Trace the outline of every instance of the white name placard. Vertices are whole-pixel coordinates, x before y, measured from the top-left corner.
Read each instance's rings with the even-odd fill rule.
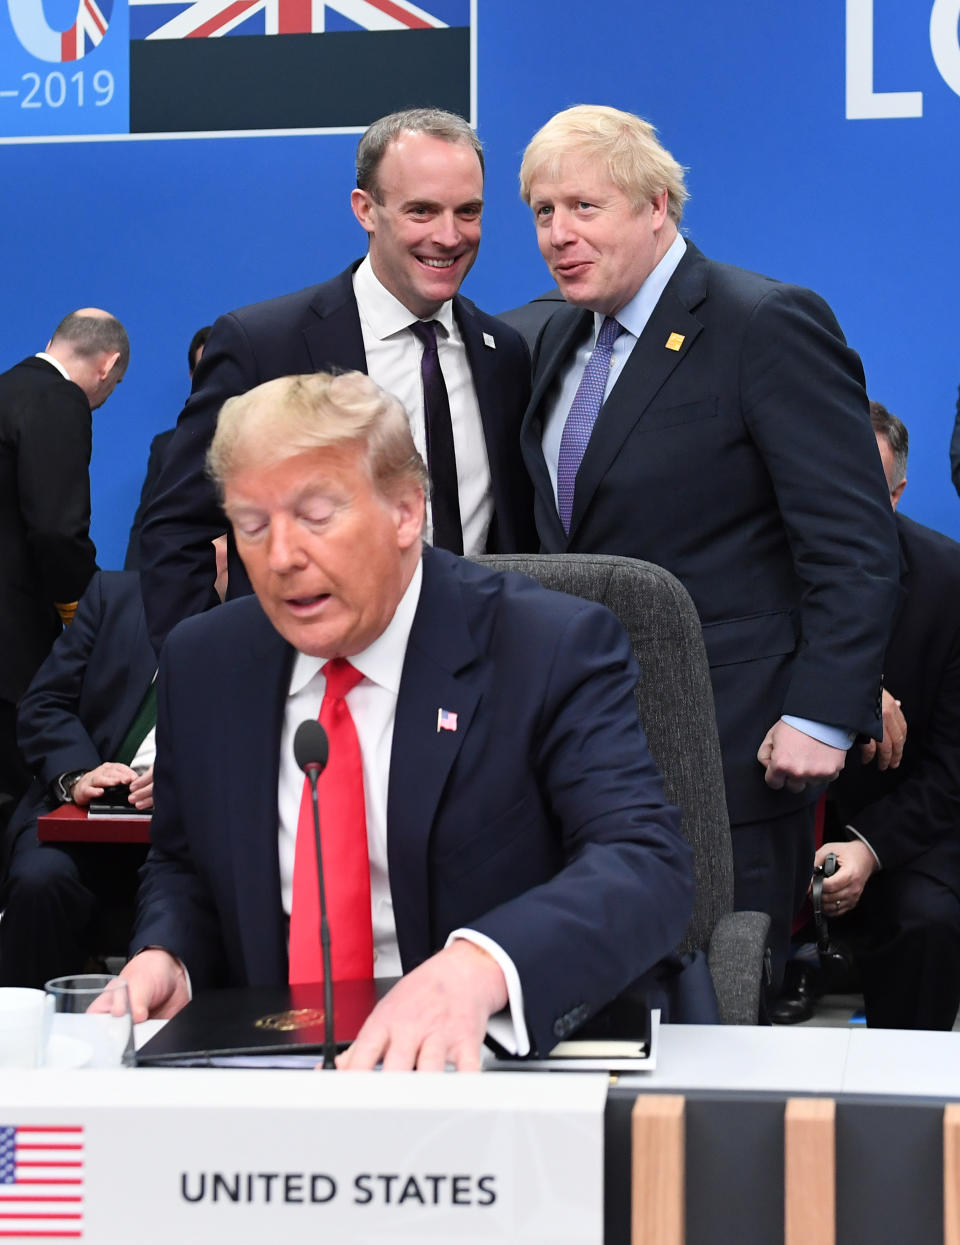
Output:
[[[407,1243],[549,1242],[553,1245],[601,1245],[603,1232],[603,1115],[608,1077],[590,1074],[351,1074],[289,1071],[137,1069],[138,1070],[0,1072],[0,1225],[9,1230],[54,1232],[99,1245],[169,1245],[173,1242],[282,1242]]]

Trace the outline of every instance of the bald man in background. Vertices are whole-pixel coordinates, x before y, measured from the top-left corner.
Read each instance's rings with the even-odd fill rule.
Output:
[[[86,308],[70,313],[57,328],[45,350],[19,363],[0,376],[0,796],[21,797],[29,780],[15,743],[16,704],[65,623],[70,622],[79,599],[96,568],[96,551],[89,537],[90,508],[89,467],[92,444],[92,411],[104,403],[124,375],[130,357],[127,333],[114,315],[96,308]]]

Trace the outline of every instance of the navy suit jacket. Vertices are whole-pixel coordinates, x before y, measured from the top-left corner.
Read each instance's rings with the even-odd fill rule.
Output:
[[[214,556],[209,541],[228,529],[212,483],[205,474],[205,457],[225,399],[278,376],[324,371],[367,370],[360,320],[351,282],[356,263],[331,281],[232,312],[216,320],[195,373],[193,391],[179,419],[176,434],[166,454],[162,474],[145,516],[141,540],[141,574],[150,632],[157,650],[174,623],[213,604]],[[457,296],[452,302],[474,379],[492,479],[494,518],[489,541],[490,552],[522,552],[536,548],[532,491],[518,452],[520,423],[529,395],[529,356],[523,341],[510,327],[478,310],[470,300]],[[233,547],[231,533],[228,554],[230,598],[251,592],[245,570]]]
[[[755,754],[768,728],[784,713],[880,736],[879,685],[897,583],[896,542],[889,499],[869,418],[862,369],[828,306],[813,292],[708,260],[691,242],[598,417],[577,477],[570,536],[563,531],[541,445],[545,411],[566,364],[592,328],[593,313],[564,307],[546,324],[535,350],[533,393],[521,434],[523,456],[534,483],[537,525],[544,552],[610,553],[646,559],[669,569],[688,588],[700,614],[713,682],[731,822],[752,822],[784,814],[816,797],[816,790],[797,794],[767,789]]]
[[[872,845],[885,869],[908,868],[940,880],[960,896],[960,623],[960,544],[898,513],[896,520],[900,542],[902,596],[886,658],[883,684],[901,703],[909,728],[900,767],[880,772],[875,763],[863,767],[853,755],[837,782],[829,790],[842,824],[851,823]]]
[[[138,711],[156,669],[156,659],[148,637],[137,575],[133,572],[97,572],[81,599],[73,622],[58,639],[21,700],[18,713],[18,739],[25,761],[36,777],[11,820],[8,832],[9,844],[54,805],[47,795],[50,783],[61,773],[92,769],[104,761],[113,760]]]
[[[54,604],[77,601],[96,569],[96,551],[89,537],[90,501],[88,468],[91,454],[92,421],[89,402],[83,390],[46,360],[30,357],[0,375],[0,700],[16,703],[62,629]]]
[[[140,570],[140,541],[144,514],[161,475],[165,455],[175,433],[175,428],[169,428],[155,435],[151,441],[146,472],[138,505],[131,526],[123,570]]]
[[[532,353],[543,326],[559,307],[565,305],[565,301],[559,289],[555,287],[523,305],[498,313],[497,318],[517,330],[524,339]]]
[[[637,670],[626,636],[613,616],[598,605],[547,591],[520,576],[496,574],[445,552],[424,548],[422,590],[407,649],[396,711],[388,789],[388,861],[400,955],[406,973],[443,946],[450,931],[465,924],[491,937],[514,959],[523,986],[526,1017],[534,1046],[547,1049],[672,951],[683,934],[693,903],[689,853],[638,724],[634,694]],[[293,651],[271,626],[255,598],[247,597],[185,622],[171,634],[160,662],[154,818],[132,949],[159,944],[183,959],[196,986],[281,984],[287,980],[286,928],[280,900],[277,815],[279,740]],[[438,708],[457,713],[457,730],[437,731]]]

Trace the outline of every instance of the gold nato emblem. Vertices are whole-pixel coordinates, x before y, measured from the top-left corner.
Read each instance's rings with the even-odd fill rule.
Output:
[[[323,1024],[325,1019],[325,1012],[321,1009],[302,1008],[285,1011],[260,1017],[254,1023],[257,1028],[275,1031],[291,1031],[316,1025]]]
[[[684,343],[685,335],[673,331],[669,336],[665,344],[667,349],[674,351],[679,351]]]

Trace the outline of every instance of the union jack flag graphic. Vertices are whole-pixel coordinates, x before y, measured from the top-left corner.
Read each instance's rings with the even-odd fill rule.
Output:
[[[84,1134],[82,1126],[40,1125],[0,1125],[0,1239],[30,1240],[80,1239],[83,1235]]]
[[[61,59],[65,62],[80,59],[93,48],[99,45],[107,29],[108,20],[95,0],[81,0],[74,25],[61,36],[62,44]]]
[[[476,0],[256,0],[130,0],[130,133],[188,133],[361,129],[380,116],[405,107],[435,106],[470,117],[472,102],[472,48]]]
[[[343,29],[374,31],[438,29],[469,24],[469,6],[465,1],[432,3],[430,12],[409,0],[191,0],[130,0],[132,37],[154,40],[219,37],[230,34],[313,34]]]

